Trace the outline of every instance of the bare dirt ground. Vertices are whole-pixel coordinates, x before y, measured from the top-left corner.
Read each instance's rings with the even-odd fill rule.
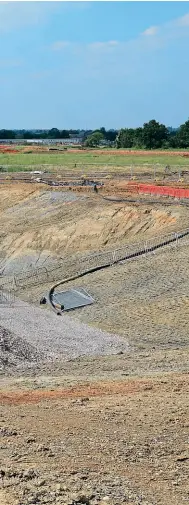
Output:
[[[15,390],[15,384],[7,383],[6,388],[1,394],[1,465],[4,472],[3,489],[5,504],[15,504],[53,503],[68,504],[81,503],[100,504],[107,503],[112,504],[181,505],[187,503],[189,495],[188,480],[188,427],[187,406],[188,374],[163,374],[145,379],[137,378],[131,379],[122,377],[121,381],[111,380],[110,370],[104,381],[84,383],[77,377],[77,385],[61,389],[57,384],[53,387],[36,390],[28,379],[23,392]],[[99,364],[93,362],[93,369]]]
[[[22,300],[0,309],[1,388],[0,397],[0,505],[42,505],[47,504],[74,505],[83,503],[87,505],[184,505],[189,502],[188,403],[188,314],[189,310],[188,245],[186,240],[177,246],[94,273],[74,282],[74,286],[82,286],[96,299],[94,304],[58,318],[46,309],[39,309],[39,298],[49,288],[50,283],[18,292]],[[117,203],[107,202],[89,192],[53,191],[37,185],[7,183],[0,188],[1,246],[1,268],[8,273],[26,268],[30,265],[52,264],[60,261],[64,262],[68,256],[109,248],[146,239],[188,226],[188,208],[175,203],[168,208],[162,201],[153,205],[127,202]],[[49,350],[57,355],[46,358]],[[66,349],[70,356],[63,357]],[[30,301],[30,306],[24,300]]]
[[[167,233],[167,232],[187,226],[188,220],[187,208],[178,205],[168,206],[157,203],[150,205],[144,201],[142,206],[139,201],[135,203],[123,202],[111,202],[102,199],[100,195],[94,196],[92,190],[79,192],[51,189],[46,186],[34,184],[14,183],[4,183],[1,187],[0,214],[1,221],[0,230],[1,243],[0,250],[1,269],[7,274],[32,267],[52,264],[69,255],[97,251],[112,247],[118,247],[123,244],[143,240],[145,232],[145,238]],[[109,191],[112,195],[112,186]]]
[[[78,149],[77,147],[71,148],[73,147],[68,147],[66,150],[71,153],[80,153],[84,152],[89,153],[100,155],[104,154],[105,155],[109,154],[110,155],[118,156],[123,154],[128,155],[139,156],[144,155],[144,156],[148,155],[150,156],[155,155],[162,156],[160,155],[175,156],[183,156],[181,155],[188,156],[188,151],[164,150],[156,150],[158,151],[144,150],[110,149],[92,149],[82,148]],[[0,150],[9,150],[14,152],[31,153],[49,152],[49,154],[54,154],[56,151],[56,149],[49,151],[49,147],[44,145],[42,146],[33,146],[35,145],[27,146],[20,146],[18,152],[12,146],[4,144],[4,145],[0,146]],[[64,153],[64,148],[60,143],[58,147],[62,147]]]
[[[75,148],[69,148],[68,147],[67,152],[74,153],[80,153],[84,152],[99,155],[103,155],[101,154],[108,155],[106,154],[117,156],[124,155],[139,156],[143,155],[144,156],[148,155],[151,157],[153,152],[153,155],[164,156],[164,155],[171,156],[187,156],[188,152],[187,151],[165,150],[156,150],[158,151],[152,150],[154,151],[148,150],[138,150],[116,149],[86,149],[88,148],[83,149],[79,149]],[[35,152],[44,152],[48,151],[52,154],[57,151],[49,151],[49,148],[44,146],[43,147],[37,146],[31,146],[27,147],[23,147],[20,152],[28,152],[26,151]]]
[[[152,150],[136,150],[118,149],[114,150],[114,149],[107,150],[109,149],[85,149],[84,152],[89,152],[95,154],[102,154],[106,155],[107,154],[117,156],[122,155],[141,156],[146,156],[146,155],[150,156],[154,155],[163,156],[165,155],[170,156],[187,156],[188,153],[186,151],[182,151],[160,150],[154,151],[156,150],[150,151]],[[78,151],[75,147],[74,149],[68,149],[68,152],[79,152],[77,153],[83,152],[79,148]]]

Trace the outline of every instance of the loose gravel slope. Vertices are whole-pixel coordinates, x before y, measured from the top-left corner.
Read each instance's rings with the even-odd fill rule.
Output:
[[[92,328],[85,324],[74,320],[69,315],[64,315],[58,318],[57,315],[47,310],[32,306],[24,302],[16,301],[12,307],[0,306],[0,317],[2,327],[12,332],[15,336],[20,338],[24,342],[33,346],[38,353],[42,353],[49,359],[64,359],[75,358],[82,355],[106,355],[115,354],[121,351],[128,351],[128,345],[126,341],[120,337]]]

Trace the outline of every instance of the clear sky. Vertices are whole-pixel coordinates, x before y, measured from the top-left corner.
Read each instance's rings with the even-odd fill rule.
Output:
[[[136,127],[153,118],[170,126],[178,126],[189,118],[189,2],[108,2],[0,2],[0,128],[78,128],[91,129],[104,126],[108,128]]]

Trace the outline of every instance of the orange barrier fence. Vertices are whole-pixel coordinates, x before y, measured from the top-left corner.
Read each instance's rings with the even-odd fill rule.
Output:
[[[169,186],[161,186],[148,184],[138,183],[134,183],[130,182],[129,184],[128,182],[128,187],[129,191],[136,193],[144,193],[167,196],[178,198],[189,198],[189,189],[171,187]]]

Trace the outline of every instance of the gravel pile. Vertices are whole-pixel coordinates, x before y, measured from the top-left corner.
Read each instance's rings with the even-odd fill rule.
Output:
[[[8,330],[0,326],[0,371],[4,372],[3,371],[11,368],[20,367],[36,364],[40,361],[46,359],[42,352],[37,351],[37,349],[32,345],[25,341],[21,338],[16,336]]]
[[[13,306],[9,307],[5,306],[0,306],[0,314],[1,324],[3,328],[14,334],[14,349],[18,345],[19,352],[17,354],[24,357],[27,361],[27,356],[33,356],[37,359],[41,359],[45,356],[46,359],[55,360],[75,358],[84,355],[92,356],[103,355],[110,355],[125,351],[128,351],[128,345],[126,341],[117,335],[112,335],[79,322],[64,314],[60,317],[48,310],[35,307],[24,302],[16,301]]]

